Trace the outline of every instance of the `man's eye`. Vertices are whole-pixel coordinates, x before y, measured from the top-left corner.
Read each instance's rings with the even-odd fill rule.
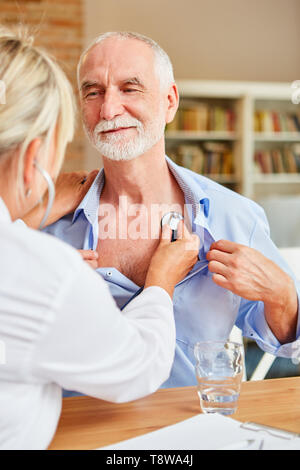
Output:
[[[123,90],[123,92],[128,93],[134,92],[138,91],[138,90],[130,88],[127,88]]]
[[[85,100],[87,98],[93,98],[98,96],[104,93],[98,90],[95,91],[92,91],[88,93],[84,96]]]
[[[98,92],[94,91],[95,92],[91,92],[87,94],[86,94],[85,98],[86,97],[96,96]]]

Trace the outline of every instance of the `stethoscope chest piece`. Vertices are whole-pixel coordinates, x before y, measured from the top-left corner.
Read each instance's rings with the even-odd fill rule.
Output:
[[[177,240],[177,231],[179,222],[185,218],[180,213],[173,211],[172,211],[165,214],[164,215],[161,220],[161,227],[162,227],[166,224],[168,224],[172,230],[172,237],[171,241],[173,241]]]

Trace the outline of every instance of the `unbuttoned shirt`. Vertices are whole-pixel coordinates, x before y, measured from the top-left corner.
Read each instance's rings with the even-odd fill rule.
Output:
[[[169,379],[164,383],[162,387],[176,387],[196,384],[194,368],[195,362],[193,351],[196,342],[211,340],[227,340],[235,323],[242,330],[243,336],[253,339],[264,351],[283,357],[296,357],[300,349],[299,330],[299,314],[298,319],[296,341],[282,345],[271,331],[265,319],[263,302],[247,300],[215,284],[212,279],[212,274],[208,269],[206,254],[212,242],[222,239],[228,240],[254,248],[273,261],[293,278],[297,289],[299,304],[300,285],[270,238],[269,227],[266,217],[262,208],[254,202],[232,191],[209,179],[177,165],[166,156],[167,163],[184,195],[192,229],[200,238],[199,260],[189,274],[176,285],[173,298],[176,329],[176,348],[174,362]],[[96,249],[98,242],[98,216],[101,194],[105,181],[104,169],[101,169],[85,197],[74,212],[67,215],[44,230],[79,249]],[[120,309],[132,297],[140,287],[112,266],[106,266],[96,270],[108,283],[111,293]]]

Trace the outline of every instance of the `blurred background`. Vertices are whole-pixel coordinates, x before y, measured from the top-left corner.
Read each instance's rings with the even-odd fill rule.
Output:
[[[265,208],[270,224],[272,238],[279,248],[289,248],[289,259],[299,277],[300,261],[299,253],[300,241],[300,109],[293,96],[297,89],[292,89],[291,84],[300,78],[300,0],[184,0],[63,0],[0,0],[0,23],[7,26],[26,25],[36,38],[34,42],[44,47],[55,56],[69,77],[77,95],[76,66],[82,50],[99,34],[106,31],[126,30],[139,32],[154,39],[166,50],[172,61],[181,96],[180,108],[174,121],[166,130],[167,153],[178,163],[204,174],[258,202]],[[68,147],[64,170],[68,171],[101,167],[101,158],[86,140],[78,118],[76,137]],[[265,372],[265,378],[299,375],[298,361],[277,358]],[[252,342],[246,341],[248,379],[263,354]]]

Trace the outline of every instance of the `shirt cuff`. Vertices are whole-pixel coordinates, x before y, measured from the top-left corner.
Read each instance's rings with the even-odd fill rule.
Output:
[[[143,292],[139,295],[145,294],[150,297],[153,302],[154,297],[156,301],[159,300],[160,304],[168,308],[171,306],[172,307],[173,307],[173,303],[172,299],[166,290],[158,286],[150,286],[143,290]]]
[[[246,322],[244,335],[256,341],[259,347],[266,352],[280,357],[291,358],[300,358],[300,330],[299,307],[300,303],[299,294],[298,295],[298,314],[296,335],[296,339],[292,342],[281,344],[271,330],[264,316],[264,305],[262,302],[258,302],[259,305],[257,309],[254,313],[254,315],[250,315]],[[250,320],[254,317],[254,321]]]
[[[150,286],[145,289],[131,301],[126,306],[122,311],[125,315],[129,311],[138,309],[147,305],[159,304],[159,306],[164,307],[173,312],[173,304],[172,300],[170,296],[163,288],[156,286]]]

